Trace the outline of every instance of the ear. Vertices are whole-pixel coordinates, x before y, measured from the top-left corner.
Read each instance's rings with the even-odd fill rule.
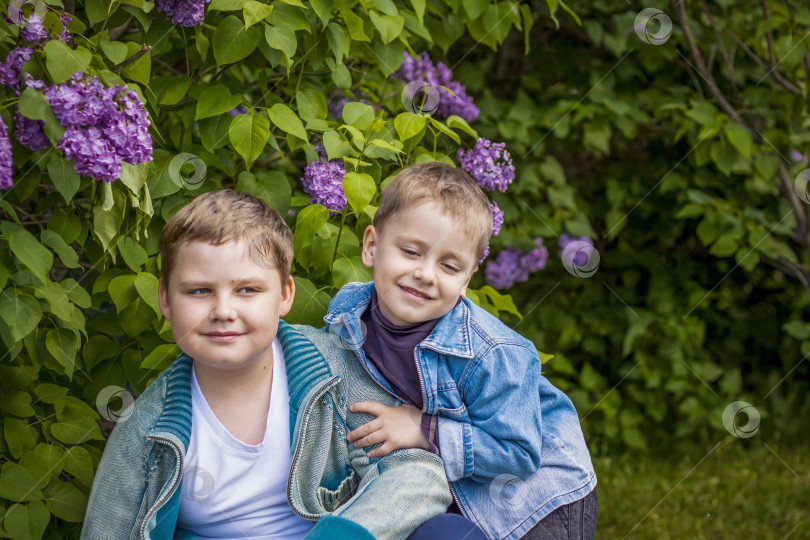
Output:
[[[289,312],[293,304],[295,295],[295,284],[293,276],[289,276],[286,282],[282,285],[281,292],[281,301],[279,307],[279,317],[285,317]]]
[[[362,253],[361,257],[364,264],[369,268],[373,268],[374,264],[374,257],[379,238],[378,232],[373,225],[369,225],[364,232]]]
[[[171,321],[171,313],[170,306],[168,298],[168,292],[164,280],[161,278],[159,281],[158,293],[159,299],[159,306],[162,314],[167,320]]]
[[[467,280],[463,286],[463,287],[460,294],[461,297],[466,297],[466,293],[467,287],[468,287],[471,280],[472,276],[478,268],[477,264],[476,266],[471,273]]]

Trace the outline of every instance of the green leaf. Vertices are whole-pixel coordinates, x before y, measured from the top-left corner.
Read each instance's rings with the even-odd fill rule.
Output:
[[[469,125],[464,119],[459,116],[455,115],[451,115],[445,120],[445,124],[450,128],[463,131],[468,134],[477,139],[479,138],[478,132]]]
[[[282,130],[295,136],[305,141],[308,141],[308,136],[301,120],[295,112],[287,106],[278,102],[269,109],[268,114],[273,124]]]
[[[126,44],[118,41],[111,42],[101,38],[100,45],[105,56],[115,64],[120,64],[126,59],[128,50]]]
[[[351,143],[336,130],[331,130],[323,133],[322,141],[327,154],[327,158],[330,160],[350,155],[352,151]]]
[[[256,27],[245,28],[241,21],[234,15],[230,15],[219,23],[212,37],[214,55],[218,65],[228,64],[238,62],[250,55],[257,46],[262,32]]]
[[[73,446],[67,449],[64,462],[64,470],[74,476],[84,485],[88,487],[92,486],[94,476],[93,463],[92,459],[88,451],[83,446]]]
[[[154,275],[147,272],[139,272],[135,278],[134,285],[140,297],[145,303],[151,307],[157,317],[161,317],[162,315],[159,305],[158,298],[158,293],[159,279]]]
[[[294,230],[294,244],[296,247],[296,256],[298,256],[301,249],[312,244],[314,237],[327,221],[329,217],[329,210],[319,204],[313,204],[306,207],[298,213]]]
[[[710,149],[710,155],[720,171],[726,176],[730,176],[732,171],[731,170],[737,158],[737,152],[731,144],[725,140],[721,140],[712,142]]]
[[[728,140],[737,151],[746,158],[750,158],[752,147],[752,140],[750,134],[747,129],[740,125],[735,123],[729,123],[724,126],[725,133]]]
[[[150,50],[146,52],[133,61],[126,65],[122,71],[122,75],[131,79],[144,85],[148,85],[150,81],[151,69],[151,57]],[[142,51],[142,45],[131,41],[126,43],[128,51],[127,57],[128,59]]]
[[[34,427],[29,425],[29,421],[25,419],[16,418],[12,416],[5,416],[3,422],[3,432],[8,450],[14,458],[19,458],[23,455],[25,451],[33,449],[37,443],[38,433]],[[24,500],[31,500],[27,498],[12,498],[3,494],[3,480],[5,476],[5,466],[4,473],[0,478],[0,497],[20,502]],[[15,478],[17,473],[14,473],[11,478]],[[19,496],[24,497],[24,493]]]
[[[82,493],[70,482],[60,482],[47,490],[45,496],[45,500],[47,508],[54,515],[68,522],[82,522],[87,504],[87,496]]]
[[[92,59],[92,55],[89,50],[83,47],[79,47],[75,50],[70,48],[67,44],[57,39],[53,39],[44,44],[43,50],[46,56],[46,67],[54,82],[59,83],[69,80],[75,72],[85,72],[89,66]]]
[[[229,111],[237,107],[241,104],[241,95],[232,95],[229,88],[223,84],[216,84],[203,90],[197,102],[195,120],[217,116]]]
[[[378,40],[374,40],[372,45],[374,54],[379,61],[379,67],[382,71],[385,77],[389,77],[393,73],[401,67],[404,57],[405,46],[400,39],[386,45]]]
[[[45,532],[51,516],[42,501],[37,500],[27,504],[16,504],[11,506],[6,513],[3,525],[7,533],[16,540],[40,540]]]
[[[39,400],[45,403],[53,403],[67,394],[68,388],[49,383],[41,383],[34,389],[34,393],[38,396]]]
[[[341,64],[344,57],[348,56],[350,48],[351,41],[347,31],[343,26],[336,22],[330,22],[327,26],[327,39],[330,49],[334,54],[337,64]]]
[[[348,30],[351,39],[355,41],[371,41],[370,37],[366,35],[363,25],[363,19],[346,6],[341,6],[339,11]]]
[[[89,417],[74,417],[66,421],[61,421],[50,425],[51,434],[58,440],[69,445],[76,445],[92,439],[97,440],[105,440],[96,421]]]
[[[282,216],[286,215],[290,207],[291,201],[291,191],[290,184],[285,174],[280,171],[264,171],[255,175],[245,172],[240,173],[237,179],[236,189],[253,195],[263,200],[272,208],[278,212]]]
[[[323,26],[326,27],[330,21],[332,8],[333,8],[333,0],[311,0],[310,3],[313,9],[320,20]]]
[[[94,219],[93,224],[93,231],[96,235],[101,243],[105,251],[109,251],[112,245],[112,241],[118,233],[123,220],[123,213],[125,201],[125,196],[120,192],[116,192],[113,199],[114,203],[113,207],[109,210],[104,210],[103,205],[98,205],[93,208]]]
[[[369,16],[372,22],[380,34],[383,43],[387,45],[400,35],[404,27],[404,19],[398,15],[387,15],[381,14],[374,10],[369,10]]]
[[[327,103],[323,93],[312,89],[305,89],[296,93],[296,104],[298,111],[300,117],[307,120],[318,119],[326,119],[328,112]]]
[[[421,23],[423,23],[423,20],[426,7],[426,0],[409,0],[413,8],[414,12]]]
[[[79,340],[76,334],[70,330],[59,328],[57,329],[49,329],[46,338],[46,346],[48,350],[64,369],[64,372],[71,380],[75,365],[75,360],[79,345]]]
[[[461,144],[460,138],[455,132],[451,130],[445,125],[441,122],[437,120],[430,116],[429,121],[431,126],[435,128],[449,137],[457,144]]]
[[[117,245],[118,249],[127,265],[135,272],[139,272],[142,266],[146,263],[148,256],[144,248],[138,244],[129,236],[121,236],[118,240]]]
[[[361,130],[365,130],[372,126],[375,118],[374,110],[371,105],[358,102],[349,102],[344,105],[342,112],[342,116],[345,122],[356,127]]]
[[[369,175],[365,173],[348,172],[344,177],[343,182],[343,187],[347,200],[355,215],[359,216],[362,211],[371,201],[376,193],[376,185],[373,178]]]
[[[73,315],[73,306],[70,302],[68,297],[61,285],[51,282],[49,282],[35,291],[35,296],[45,299],[49,304],[51,312],[65,322],[71,323]]]
[[[209,10],[230,11],[236,11],[241,10],[243,6],[244,0],[212,0],[208,7]]]
[[[482,15],[490,3],[490,0],[463,0],[463,5],[465,10],[471,21],[475,20],[481,15]]]
[[[398,114],[394,121],[395,129],[401,140],[404,141],[418,135],[425,127],[427,121],[426,117],[407,112]]]
[[[137,165],[132,165],[126,162],[122,163],[122,170],[120,178],[121,182],[126,185],[133,194],[137,196],[141,191],[147,180],[149,167],[148,162],[144,162]]]
[[[243,17],[245,21],[245,26],[249,27],[264,19],[266,17],[273,11],[273,6],[271,5],[264,4],[255,0],[248,0],[244,3],[243,10]]]
[[[26,418],[36,415],[34,410],[31,406],[31,395],[27,392],[16,390],[10,390],[0,397],[0,410],[3,410],[17,417]]]
[[[776,157],[772,155],[765,155],[756,159],[755,166],[758,173],[767,180],[771,180],[777,173],[778,169],[778,161]]]
[[[60,208],[53,211],[47,225],[47,229],[58,233],[64,239],[66,243],[70,243],[78,239],[81,229],[81,222],[77,215],[70,215]]]
[[[139,368],[143,369],[162,370],[168,367],[173,362],[180,352],[179,348],[176,344],[159,344],[141,363]]]
[[[248,171],[255,161],[261,154],[269,138],[269,133],[270,124],[266,117],[259,115],[249,114],[251,115],[240,115],[234,119],[229,128],[229,136],[231,144],[236,151],[245,161]]]
[[[65,265],[69,268],[79,268],[78,256],[75,250],[69,246],[59,234],[50,230],[44,230],[41,234],[41,239],[43,244],[53,249]]]
[[[119,312],[137,300],[138,294],[135,284],[135,276],[131,274],[127,274],[117,276],[110,281],[107,290],[116,307]]]
[[[791,336],[799,340],[807,340],[810,336],[810,324],[801,320],[794,319],[782,325],[782,329],[786,331]]]
[[[365,266],[360,256],[346,257],[341,255],[335,260],[332,272],[332,278],[334,286],[339,288],[348,283],[353,282],[367,282],[373,280],[373,275],[371,269]]]
[[[35,236],[26,230],[22,229],[11,233],[8,237],[9,245],[12,251],[22,263],[26,266],[39,278],[42,283],[48,283],[48,274],[53,265],[53,254],[41,244]]]
[[[85,289],[74,280],[71,278],[65,278],[60,284],[63,288],[71,301],[79,307],[85,309],[89,309],[91,305],[91,300],[89,295]]]
[[[21,340],[36,328],[42,317],[42,312],[39,303],[30,295],[13,290],[7,288],[0,293],[0,316],[10,328],[13,336],[16,341]]]
[[[291,310],[285,318],[285,321],[292,324],[304,324],[316,327],[323,327],[324,323],[323,318],[326,313],[329,303],[331,299],[327,293],[321,290],[317,290],[310,280],[296,276],[294,278],[296,289],[295,298]]]
[[[297,39],[294,31],[286,27],[282,26],[265,25],[265,39],[267,43],[271,48],[282,51],[286,55],[287,59],[292,59],[297,49]]]
[[[221,114],[217,116],[200,120],[199,125],[201,137],[201,141],[206,150],[211,152],[226,145],[229,141],[229,128],[234,118],[229,114]]]

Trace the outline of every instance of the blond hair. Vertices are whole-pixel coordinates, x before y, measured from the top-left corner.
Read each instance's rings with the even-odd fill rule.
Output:
[[[166,287],[171,273],[175,265],[179,246],[194,241],[202,241],[217,245],[232,241],[244,240],[248,242],[250,256],[257,265],[265,267],[272,266],[279,272],[283,285],[290,275],[294,251],[292,234],[288,226],[278,213],[257,197],[230,189],[222,189],[200,195],[178,211],[168,222],[162,230],[159,241],[161,260],[161,277]]]
[[[399,172],[393,181],[385,187],[382,193],[379,207],[373,219],[373,224],[380,232],[393,216],[417,203],[433,201],[438,203],[445,213],[460,223],[464,231],[476,242],[477,260],[481,257],[492,232],[492,211],[488,199],[476,182],[463,170],[441,162],[429,162],[408,167]]]

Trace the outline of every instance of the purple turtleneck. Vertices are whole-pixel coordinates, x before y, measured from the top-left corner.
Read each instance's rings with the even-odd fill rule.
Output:
[[[361,319],[367,331],[363,345],[363,349],[367,357],[381,373],[402,402],[409,404],[420,410],[424,410],[424,400],[421,377],[416,364],[415,347],[422,341],[428,337],[438,322],[439,318],[404,326],[395,325],[385,318],[379,307],[376,291],[374,290],[369,308],[362,314]],[[438,429],[437,416],[422,413],[421,426],[422,434],[428,442],[429,450],[438,455]]]

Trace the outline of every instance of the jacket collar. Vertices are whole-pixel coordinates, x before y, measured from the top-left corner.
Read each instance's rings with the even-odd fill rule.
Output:
[[[470,336],[471,327],[470,320],[471,315],[470,300],[464,298],[447,314],[440,319],[433,331],[418,347],[435,350],[440,353],[452,355],[463,358],[474,358]],[[374,286],[374,282],[369,282],[358,287],[355,291],[335,305],[331,306],[324,319],[327,324],[332,325],[340,323],[343,318],[358,320],[370,303]]]
[[[155,424],[152,433],[155,435],[168,433],[175,436],[182,443],[184,450],[188,448],[191,432],[191,372],[192,360],[186,354],[181,353],[173,364],[167,369],[164,405],[162,411]]]

